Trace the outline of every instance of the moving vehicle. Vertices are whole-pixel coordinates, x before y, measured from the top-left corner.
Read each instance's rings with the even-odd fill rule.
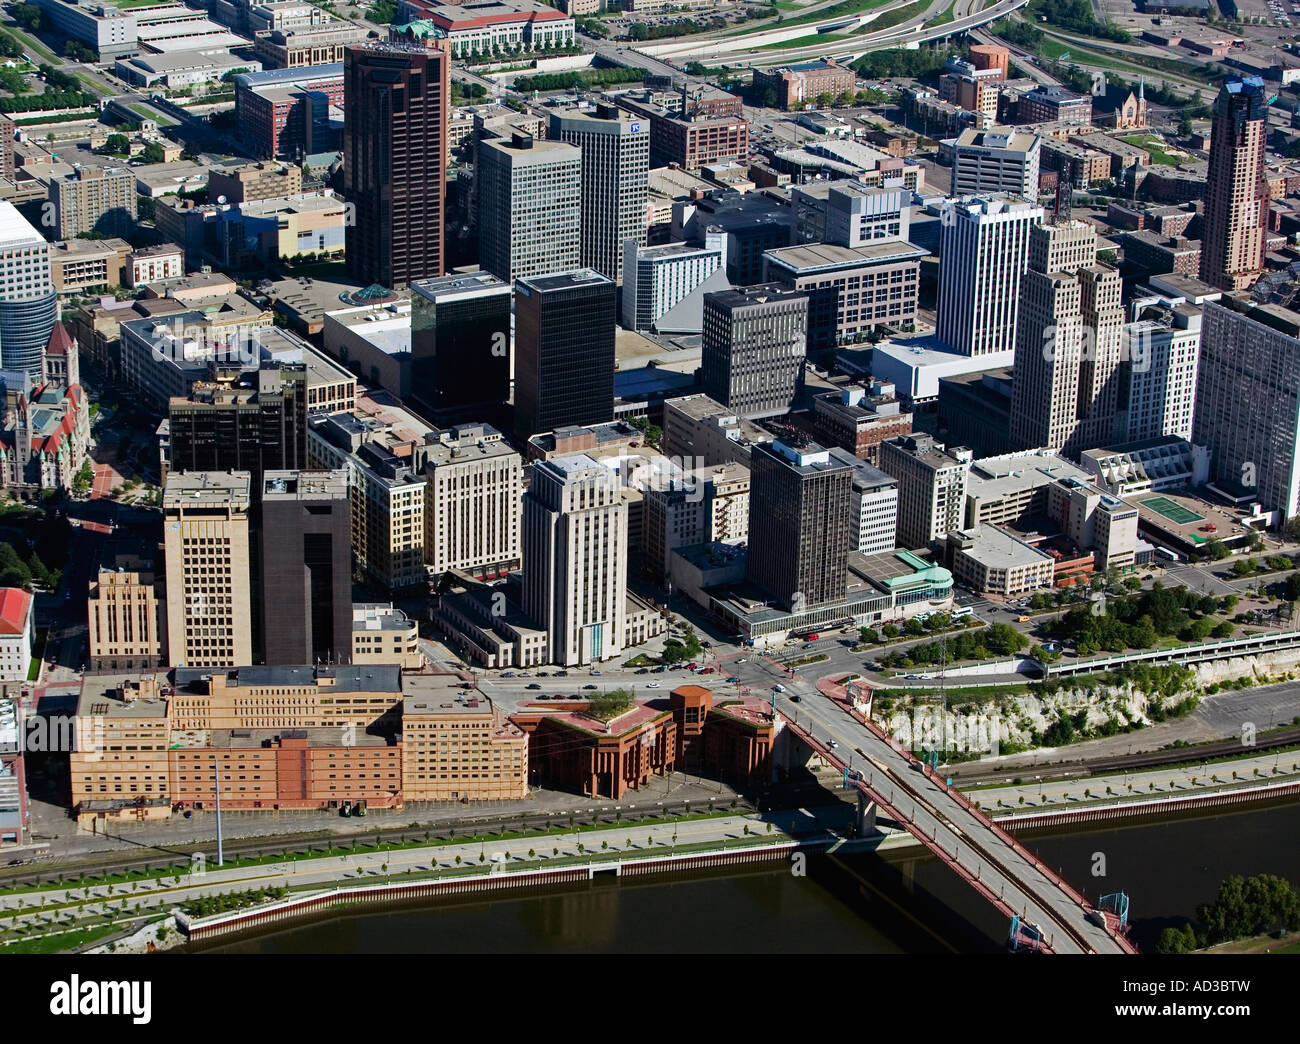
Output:
[[[812,633],[807,636],[807,642],[814,642],[818,641],[821,637],[819,633]]]
[[[785,693],[785,687],[779,684],[773,685],[773,691],[777,693]]]
[[[792,703],[802,703],[802,697],[796,694],[790,697]]]
[[[527,685],[526,688],[529,690],[540,690],[541,688],[539,683],[534,682]]]
[[[588,684],[583,687],[585,691],[586,690],[594,690],[598,689],[598,686],[594,684]]]
[[[1016,622],[1021,623],[1026,623],[1030,622],[1030,618],[1025,615],[1019,615]]]
[[[973,609],[970,607],[961,607],[954,610],[951,614],[951,619],[957,619],[973,615]]]

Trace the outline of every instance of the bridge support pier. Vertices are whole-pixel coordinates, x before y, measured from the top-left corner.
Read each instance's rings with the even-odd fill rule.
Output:
[[[876,831],[877,805],[860,790],[857,795],[857,805],[855,821],[857,837],[864,837]]]

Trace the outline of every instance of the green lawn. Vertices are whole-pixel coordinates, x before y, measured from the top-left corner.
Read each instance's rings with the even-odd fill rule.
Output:
[[[1134,135],[1120,138],[1125,142],[1147,150],[1151,156],[1152,163],[1159,165],[1176,165],[1193,159],[1190,155],[1174,153],[1167,150],[1167,144],[1162,138],[1144,135]]]
[[[802,47],[842,40],[846,38],[846,34],[812,34],[791,40],[777,43],[763,45],[757,50],[778,50]]]
[[[91,927],[41,936],[30,939],[0,944],[0,954],[58,954],[88,944],[121,930],[121,926],[114,924],[104,924]]]

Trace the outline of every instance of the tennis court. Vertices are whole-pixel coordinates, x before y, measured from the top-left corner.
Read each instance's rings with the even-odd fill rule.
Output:
[[[1205,520],[1204,516],[1178,504],[1167,497],[1158,495],[1146,498],[1141,502],[1144,506],[1161,515],[1177,525],[1184,526]]]

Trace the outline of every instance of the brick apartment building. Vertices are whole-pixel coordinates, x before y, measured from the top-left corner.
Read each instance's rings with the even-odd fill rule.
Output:
[[[753,69],[753,86],[756,92],[768,87],[775,93],[777,107],[785,109],[799,108],[807,104],[816,104],[819,98],[828,97],[833,100],[853,90],[855,85],[855,74],[852,69],[838,65],[833,59],[818,59],[769,70]]]

